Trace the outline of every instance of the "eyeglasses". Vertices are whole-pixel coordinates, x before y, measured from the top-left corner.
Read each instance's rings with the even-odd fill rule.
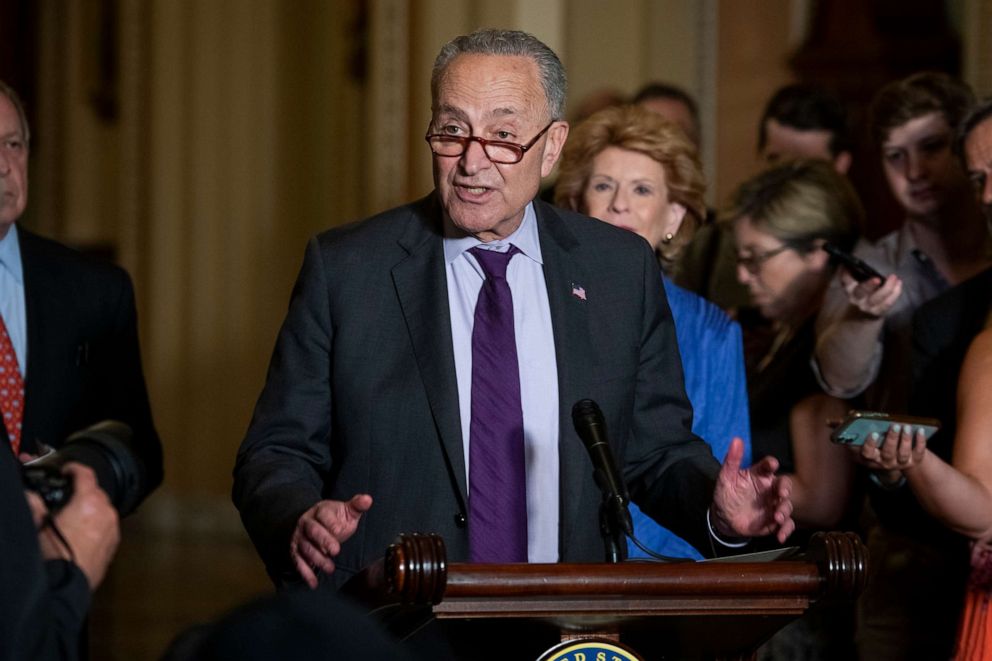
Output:
[[[785,244],[773,249],[760,253],[744,256],[738,255],[736,259],[737,264],[743,267],[746,271],[752,275],[757,275],[765,262],[793,246]]]
[[[425,138],[434,154],[439,156],[450,157],[457,157],[463,155],[472,141],[478,142],[491,162],[499,164],[514,164],[520,162],[527,151],[534,146],[541,136],[545,134],[556,120],[552,120],[528,143],[523,145],[511,142],[488,140],[474,136],[458,136],[443,134],[427,134]]]

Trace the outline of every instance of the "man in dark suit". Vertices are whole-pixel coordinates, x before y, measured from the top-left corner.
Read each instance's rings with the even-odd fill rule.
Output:
[[[38,455],[48,447],[59,448],[69,434],[105,419],[117,419],[129,425],[134,431],[134,447],[146,472],[144,497],[162,481],[161,447],[152,420],[140,359],[134,294],[129,275],[119,267],[88,258],[53,241],[35,235],[17,224],[27,205],[30,132],[23,106],[15,92],[0,80],[0,311],[23,381],[22,418],[19,425],[7,417],[0,432],[17,454]]]
[[[564,115],[565,78],[556,54],[526,33],[486,30],[455,39],[440,51],[432,77],[433,117],[426,136],[434,156],[435,191],[425,199],[320,235],[310,242],[254,417],[236,460],[234,498],[254,542],[276,581],[303,580],[314,588],[321,573],[338,585],[380,555],[401,531],[437,532],[445,538],[450,561],[485,558],[476,534],[491,523],[488,512],[472,508],[490,494],[478,486],[495,473],[500,490],[511,481],[509,462],[476,460],[479,427],[522,415],[522,424],[506,434],[506,443],[517,442],[526,473],[526,548],[516,550],[518,561],[595,561],[604,558],[598,518],[601,494],[593,479],[593,469],[569,418],[574,402],[588,397],[601,406],[614,452],[635,501],[647,512],[707,552],[729,539],[776,532],[782,541],[792,530],[789,480],[776,477],[774,459],[740,471],[741,444],[738,440],[722,470],[705,445],[689,432],[692,411],[685,397],[672,320],[652,249],[634,234],[536,201],[540,180],[552,170],[569,131]],[[511,290],[513,339],[497,351],[481,337],[479,309],[502,280]],[[512,363],[520,378],[493,396],[478,369],[480,360],[494,373]],[[506,275],[493,275],[481,250],[503,253]]]

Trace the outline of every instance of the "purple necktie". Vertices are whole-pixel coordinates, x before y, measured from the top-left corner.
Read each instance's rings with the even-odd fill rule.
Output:
[[[469,475],[469,536],[470,558],[472,562],[493,563],[527,562],[527,524],[524,440],[519,371],[514,329],[512,297],[506,277],[508,262],[519,250],[512,245],[509,251],[502,253],[477,247],[470,250],[486,274],[476,305],[472,341],[472,370]]]

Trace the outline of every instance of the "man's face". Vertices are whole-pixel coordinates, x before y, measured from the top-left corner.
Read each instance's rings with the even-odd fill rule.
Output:
[[[908,216],[919,218],[938,217],[948,206],[957,203],[964,193],[967,180],[961,166],[951,152],[952,131],[943,115],[938,112],[933,112],[912,119],[890,131],[882,147],[882,157],[883,169],[892,192]]]
[[[990,231],[992,231],[992,117],[988,117],[972,129],[967,138],[964,145],[965,158],[969,177],[978,198]]]
[[[770,118],[765,121],[765,144],[759,156],[769,165],[796,159],[820,159],[832,162],[839,173],[845,174],[850,164],[850,154],[843,152],[835,157],[830,148],[832,133],[822,129],[800,129],[781,123],[775,119]]]
[[[429,133],[478,137],[482,139],[527,144],[549,123],[545,96],[534,61],[527,57],[464,54],[458,56],[449,64],[438,85]],[[489,160],[480,144],[472,140],[462,156],[433,156],[434,181],[447,219],[454,227],[485,241],[506,237],[519,227],[526,206],[537,194],[542,177],[550,173],[559,156],[569,130],[566,122],[557,122],[514,164],[496,164]]]
[[[12,102],[5,96],[0,93],[0,238],[6,235],[9,228],[23,213],[27,204],[28,190],[28,148],[18,114]]]

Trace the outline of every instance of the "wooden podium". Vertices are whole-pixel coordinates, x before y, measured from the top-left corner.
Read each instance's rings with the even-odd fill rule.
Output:
[[[779,629],[821,599],[853,599],[863,590],[867,569],[867,550],[855,534],[831,532],[814,534],[807,551],[797,559],[756,562],[745,556],[702,562],[668,563],[633,561],[617,564],[491,564],[447,563],[443,540],[437,535],[403,534],[381,559],[350,580],[342,591],[380,612],[420,612],[439,620],[503,620],[506,624],[539,622],[557,628],[561,640],[590,637],[626,642],[646,658],[701,659],[752,659],[755,649]]]

